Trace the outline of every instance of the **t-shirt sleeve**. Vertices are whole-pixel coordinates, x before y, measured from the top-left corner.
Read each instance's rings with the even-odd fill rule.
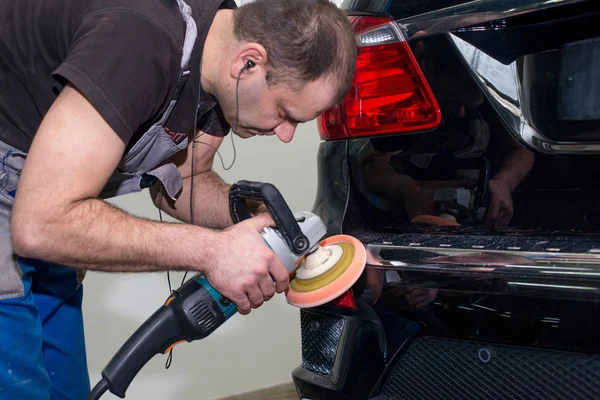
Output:
[[[131,10],[121,9],[108,9],[87,15],[79,27],[65,59],[54,72],[53,76],[62,81],[67,81],[74,85],[84,95],[124,142],[128,143],[134,133],[143,125],[156,118],[169,100],[179,72],[182,49],[166,33],[165,29],[145,16]]]
[[[230,126],[227,122],[220,107],[217,104],[215,107],[199,116],[197,127],[201,131],[212,136],[221,137],[227,136],[230,130]]]

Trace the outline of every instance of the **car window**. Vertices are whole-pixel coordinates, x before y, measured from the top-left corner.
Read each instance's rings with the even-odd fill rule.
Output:
[[[433,11],[466,3],[471,0],[397,0],[390,3],[388,13],[399,19],[405,18]]]

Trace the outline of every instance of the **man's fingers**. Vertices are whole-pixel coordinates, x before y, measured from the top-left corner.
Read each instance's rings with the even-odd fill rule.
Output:
[[[247,296],[243,296],[234,302],[239,313],[245,315],[249,314],[251,310],[251,305],[249,300]]]
[[[512,210],[508,209],[505,210],[504,209],[501,215],[500,222],[501,227],[504,228],[508,227],[512,218],[513,212],[512,214]]]
[[[262,293],[258,286],[254,286],[252,287],[247,289],[248,300],[249,299],[250,300],[250,304],[253,308],[257,308],[261,306],[264,302],[264,298]]]
[[[496,201],[492,200],[489,206],[485,217],[484,222],[487,226],[492,227],[494,226],[498,217],[499,212],[500,204],[496,203]]]
[[[266,276],[259,281],[259,286],[263,296],[263,300],[267,301],[271,299],[275,293],[275,289],[273,280],[270,276]]]
[[[408,300],[406,301],[412,302],[415,297],[418,296],[419,293],[417,288],[407,288],[406,292],[405,293],[405,298]]]
[[[262,213],[268,213],[269,211],[266,205],[265,204],[261,204],[257,209],[256,214],[258,215]]]
[[[429,298],[427,295],[427,294],[422,293],[416,296],[412,299],[412,303],[418,308],[419,308],[423,305],[428,303]]]
[[[508,224],[508,219],[507,210],[501,210],[499,213],[497,220],[495,222],[495,227],[500,228],[505,228]]]
[[[508,226],[513,215],[513,211],[511,202],[505,199],[502,199],[497,215],[495,222],[495,226],[499,228],[505,228]]]
[[[264,228],[269,226],[274,227],[275,223],[273,219],[269,213],[261,213],[256,216],[246,220],[242,222],[245,223],[252,227],[252,229],[256,230],[257,232],[261,232]]]
[[[271,265],[270,270],[270,274],[275,282],[275,289],[277,293],[282,293],[288,288],[289,284],[289,274],[279,259],[279,258],[275,257]]]

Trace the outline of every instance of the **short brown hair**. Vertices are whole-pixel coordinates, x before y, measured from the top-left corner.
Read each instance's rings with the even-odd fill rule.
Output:
[[[312,81],[324,77],[332,78],[340,85],[336,97],[336,103],[340,102],[347,93],[353,80],[356,60],[356,44],[352,27],[345,13],[327,0],[256,0],[237,9],[234,14],[234,34],[237,40],[260,43],[268,53],[267,65],[270,69],[267,74],[267,82],[271,85],[291,78],[306,81]]]

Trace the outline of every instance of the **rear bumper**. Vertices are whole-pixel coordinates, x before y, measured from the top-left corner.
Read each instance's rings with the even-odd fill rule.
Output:
[[[526,235],[513,237],[519,246],[485,235],[469,238],[459,235],[448,236],[439,232],[426,243],[402,234],[373,230],[364,213],[365,204],[358,205],[347,154],[354,144],[350,142],[324,142],[321,147],[319,192],[314,211],[327,217],[329,235],[342,233],[354,236],[369,246],[370,254],[379,256],[378,260],[370,259],[368,270],[378,272],[385,280],[383,286],[370,292],[379,294],[362,305],[362,313],[342,313],[338,310],[326,309],[302,310],[302,342],[303,364],[293,371],[293,378],[301,399],[369,399],[382,395],[406,398],[600,398],[600,304],[597,254],[589,249],[596,248],[595,237],[580,243],[559,235],[546,242]],[[449,241],[463,238],[471,244],[466,256],[458,254],[467,251]],[[483,252],[509,258],[480,260]],[[437,263],[425,262],[432,257],[437,258]],[[411,303],[411,297],[420,299],[417,304]],[[322,323],[323,318],[330,318],[330,323]],[[468,393],[461,392],[466,386]]]
[[[540,348],[430,336],[415,336],[404,344],[382,377],[374,393],[385,398],[418,399],[426,398],[447,399],[485,399],[496,398],[501,399],[512,398],[547,399],[556,398],[585,399],[600,398],[600,356],[582,353],[562,352]]]
[[[591,399],[600,398],[600,355],[578,351],[564,351],[533,345],[524,345],[515,340],[502,342],[480,339],[469,339],[467,335],[454,336],[451,332],[446,332],[446,336],[427,333],[426,324],[433,321],[414,322],[397,316],[394,322],[394,313],[388,313],[385,321],[388,338],[401,342],[396,352],[385,364],[385,368],[367,363],[368,357],[377,354],[372,347],[359,359],[347,360],[349,368],[345,377],[334,385],[329,376],[316,373],[301,365],[292,373],[300,399],[322,400],[376,399],[464,399],[517,398],[548,399],[552,398]],[[336,360],[360,350],[359,341],[354,341],[354,348],[337,347]],[[417,331],[409,329],[409,325],[417,325]],[[523,342],[527,342],[529,332],[525,332]],[[368,348],[368,343],[362,342],[363,348]],[[352,342],[351,337],[346,337],[347,342]],[[303,346],[306,339],[303,334]]]

